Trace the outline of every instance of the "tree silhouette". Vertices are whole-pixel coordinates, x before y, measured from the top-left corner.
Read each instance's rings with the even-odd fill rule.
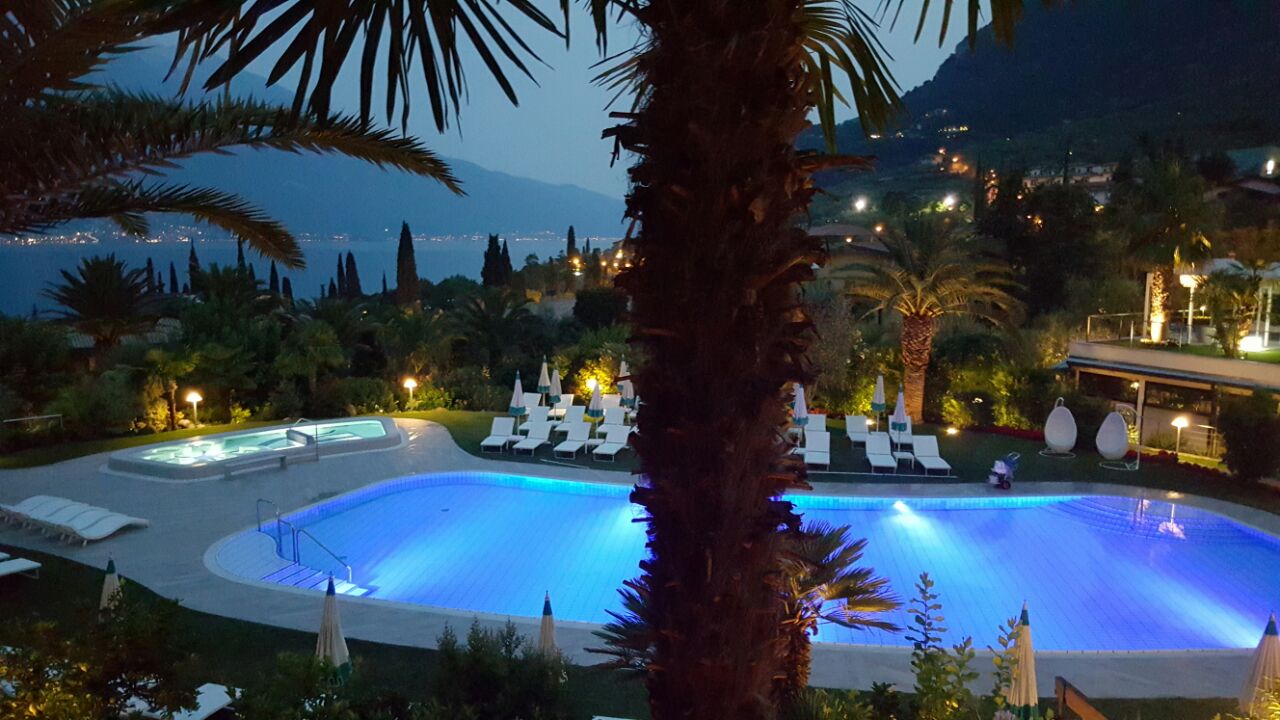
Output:
[[[364,295],[354,255],[349,251],[346,256],[345,269],[346,291],[346,296],[350,299],[357,299],[363,297]]]
[[[413,243],[413,239],[407,222],[402,222],[402,226],[397,253],[396,280],[396,303],[402,307],[412,307],[418,305],[420,295],[419,280]]]

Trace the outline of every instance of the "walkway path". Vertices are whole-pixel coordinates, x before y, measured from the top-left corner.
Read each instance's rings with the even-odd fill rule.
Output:
[[[102,568],[111,555],[124,575],[192,609],[262,623],[308,631],[319,627],[321,596],[243,583],[211,572],[204,562],[205,552],[220,539],[254,525],[256,500],[269,499],[288,511],[386,479],[425,472],[472,470],[542,475],[573,480],[630,484],[628,474],[548,464],[539,466],[473,456],[459,448],[443,426],[423,421],[397,420],[408,441],[400,448],[334,457],[222,481],[168,483],[104,473],[106,455],[88,456],[52,466],[0,472],[0,502],[12,503],[34,494],[59,495],[151,520],[151,526],[82,548],[55,542],[32,531],[0,526],[0,543],[36,549]],[[1148,697],[1170,695],[1198,697],[1235,696],[1245,675],[1249,652],[1243,651],[1160,653],[1041,653],[1039,674],[1041,696],[1051,695],[1054,675],[1064,675],[1090,695],[1100,697]],[[394,644],[432,647],[447,623],[459,629],[469,623],[473,613],[343,599],[343,625],[349,637]],[[815,649],[813,683],[830,687],[868,687],[875,680],[910,688],[909,655],[904,649],[822,645]],[[830,494],[932,494],[944,488],[947,494],[986,493],[982,485],[867,487],[818,484],[817,491]],[[589,664],[600,659],[584,650],[599,643],[586,623],[559,623],[557,640],[574,661]],[[1208,500],[1205,504],[1277,533],[1275,517]],[[1018,489],[1030,493],[1098,492],[1098,486],[1076,488],[1054,483],[1039,489],[1029,482]],[[525,632],[536,632],[538,607],[530,606],[529,617],[512,618]],[[990,661],[980,655],[976,663],[985,672]],[[481,622],[496,625],[506,618],[486,617]]]

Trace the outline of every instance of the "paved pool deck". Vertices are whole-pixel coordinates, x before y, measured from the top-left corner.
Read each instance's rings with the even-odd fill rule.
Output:
[[[87,547],[63,544],[33,531],[0,525],[0,543],[49,553],[102,568],[112,556],[124,576],[195,610],[309,632],[319,628],[322,596],[318,593],[243,582],[209,566],[210,549],[226,538],[254,525],[257,500],[270,500],[287,512],[387,479],[428,472],[482,471],[631,485],[630,474],[547,463],[536,465],[473,456],[458,447],[445,427],[426,421],[397,419],[406,441],[397,448],[335,456],[224,480],[164,482],[106,472],[106,453],[48,466],[0,472],[0,502],[12,503],[36,494],[58,495],[151,520],[150,528],[129,531]],[[1166,652],[1038,652],[1039,694],[1051,697],[1054,677],[1061,674],[1091,697],[1235,697],[1247,673],[1251,650]],[[340,600],[344,629],[349,638],[430,648],[447,625],[461,630],[477,613],[344,597]],[[825,687],[868,688],[872,682],[891,682],[908,689],[912,683],[907,648],[822,644],[815,646],[812,683]],[[1280,537],[1280,517],[1220,501],[1104,484],[1019,483],[1017,494],[1107,494],[1148,497],[1196,504]],[[815,492],[834,495],[979,496],[991,493],[984,484],[875,484],[815,483]],[[601,660],[584,649],[600,645],[590,624],[558,622],[556,639],[572,660],[586,665]],[[539,606],[530,606],[529,616],[509,618],[528,634],[537,632]],[[497,626],[508,618],[479,615],[480,623]],[[991,663],[981,652],[974,665],[985,672]],[[985,676],[975,687],[985,689],[990,683]]]

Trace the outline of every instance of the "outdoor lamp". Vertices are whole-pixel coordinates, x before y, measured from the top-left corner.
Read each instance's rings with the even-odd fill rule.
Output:
[[[1176,455],[1180,454],[1180,438],[1182,430],[1189,426],[1189,419],[1186,415],[1181,415],[1176,417],[1171,421],[1171,425],[1176,428],[1175,453]]]
[[[867,198],[864,196],[859,196],[854,202],[853,208],[857,212],[863,212],[867,208],[868,202]]]
[[[1189,290],[1189,297],[1186,328],[1186,341],[1189,345],[1192,340],[1192,331],[1194,308],[1194,293],[1198,283],[1198,276],[1191,274],[1181,274],[1179,277],[1180,284]]]
[[[588,390],[593,392],[598,385],[598,382],[596,378],[592,377],[587,379],[586,384]]]
[[[185,395],[185,400],[192,405],[193,419],[194,423],[198,424],[198,405],[203,399],[202,395],[197,390],[192,390]]]
[[[413,401],[413,393],[418,384],[415,379],[411,377],[408,377],[403,380],[402,385],[408,392],[409,396],[409,404],[412,405]]]
[[[942,206],[946,209],[951,209],[955,207],[957,202],[957,198],[955,194],[947,194],[942,201]]]

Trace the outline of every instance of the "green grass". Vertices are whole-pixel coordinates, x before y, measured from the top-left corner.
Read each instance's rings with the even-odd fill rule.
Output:
[[[276,656],[284,652],[311,654],[315,647],[315,634],[231,619],[180,608],[177,632],[190,656],[181,673],[190,683],[217,682],[241,688],[272,670]],[[0,633],[0,645],[14,640],[15,624],[45,619],[71,629],[93,621],[104,572],[72,561],[27,550],[0,546],[4,551],[42,562],[39,580],[13,576],[0,581]],[[423,700],[429,697],[432,673],[438,658],[437,651],[350,639],[349,648],[362,677],[372,686],[391,689],[411,699]],[[599,668],[573,667],[569,684],[573,705],[580,715],[600,714],[636,718],[647,717],[643,687]]]
[[[1170,344],[1131,343],[1127,340],[1107,341],[1105,344],[1123,346],[1130,346],[1140,349],[1174,352],[1182,354],[1225,359],[1220,347],[1216,344],[1198,345],[1185,345],[1181,346]],[[1258,362],[1274,364],[1280,364],[1280,348],[1256,352],[1245,353],[1241,359]]]
[[[234,424],[208,425],[169,432],[126,436],[71,442],[29,449],[0,456],[0,469],[26,468],[51,464],[89,455],[197,436],[250,428],[273,424],[265,420]]]

